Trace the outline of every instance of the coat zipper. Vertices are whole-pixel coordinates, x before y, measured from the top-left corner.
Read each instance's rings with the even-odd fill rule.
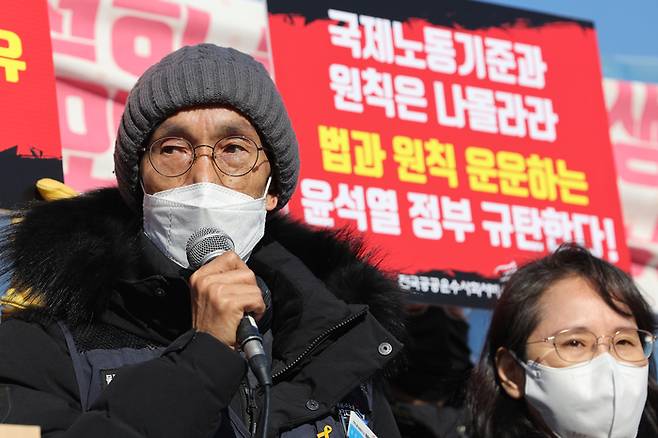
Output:
[[[231,423],[232,423],[237,436],[244,437],[254,436],[253,430],[255,427],[255,412],[254,408],[255,404],[253,400],[253,392],[249,385],[247,376],[246,375],[240,384],[240,388],[238,392],[240,396],[241,402],[240,410],[235,413],[237,418],[231,418]]]
[[[252,422],[253,414],[251,410],[251,402],[250,400],[251,396],[248,384],[244,379],[241,384],[245,413],[244,420],[248,430],[250,427]]]
[[[328,329],[311,341],[305,350],[295,359],[283,368],[272,375],[273,380],[275,381],[297,365],[303,358],[309,354],[326,338],[335,331],[348,325],[360,317],[367,313],[367,308],[365,308],[357,313],[340,322]]]

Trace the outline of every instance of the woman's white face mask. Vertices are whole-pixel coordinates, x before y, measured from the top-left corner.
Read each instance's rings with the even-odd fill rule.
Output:
[[[228,234],[235,244],[235,251],[242,260],[247,260],[255,246],[264,235],[266,212],[266,195],[271,181],[269,177],[263,195],[259,198],[255,199],[248,195],[217,184],[204,182],[171,189],[151,194],[144,193],[143,204],[143,228],[146,235],[163,254],[183,268],[189,268],[186,251],[186,244],[190,236],[202,227],[216,228]]]
[[[531,361],[526,363],[516,360],[525,369],[525,397],[528,403],[537,410],[548,427],[560,438],[634,438],[637,433],[647,397],[648,379],[648,365],[636,366],[619,362],[608,353],[604,353],[585,363],[563,368],[554,368]]]

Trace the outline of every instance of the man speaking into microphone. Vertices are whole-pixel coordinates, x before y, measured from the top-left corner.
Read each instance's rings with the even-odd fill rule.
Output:
[[[298,144],[280,95],[262,65],[242,52],[205,43],[177,50],[152,66],[139,79],[129,95],[119,128],[114,156],[117,186],[33,207],[20,213],[20,221],[9,228],[2,242],[2,255],[11,273],[12,287],[28,293],[28,306],[0,325],[0,422],[40,425],[44,437],[158,437],[214,438],[259,436],[344,438],[355,427],[362,436],[393,437],[400,436],[381,388],[386,369],[400,350],[397,285],[373,266],[360,242],[347,234],[311,229],[278,213],[294,192],[299,172]],[[195,246],[202,252],[199,261],[195,259]]]

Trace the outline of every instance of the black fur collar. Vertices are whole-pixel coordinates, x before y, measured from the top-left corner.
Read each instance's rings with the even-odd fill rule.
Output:
[[[9,227],[0,240],[0,253],[6,270],[12,272],[12,286],[19,290],[30,290],[30,297],[45,304],[38,312],[50,319],[61,319],[72,325],[92,320],[103,311],[118,279],[135,275],[139,265],[141,221],[124,203],[116,189],[102,189],[70,199],[36,205],[20,214],[21,222]],[[377,269],[373,253],[367,251],[361,240],[345,231],[317,231],[278,214],[268,218],[265,238],[276,240],[303,261],[318,278],[325,282],[334,295],[347,302],[368,304],[374,317],[395,336],[400,337],[402,330],[400,319],[400,295],[395,283]]]

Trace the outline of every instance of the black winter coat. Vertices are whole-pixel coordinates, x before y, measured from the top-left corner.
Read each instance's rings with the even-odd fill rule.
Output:
[[[143,238],[138,217],[126,207],[115,189],[104,189],[77,198],[38,205],[25,212],[21,223],[11,226],[2,243],[2,254],[13,273],[13,287],[31,291],[35,306],[0,324],[0,422],[41,425],[43,437],[115,437],[176,437],[203,438],[235,436],[235,414],[229,420],[228,405],[240,406],[238,396],[245,383],[246,364],[240,355],[211,336],[191,329],[189,291],[181,273]],[[315,231],[279,216],[268,219],[265,236],[250,258],[248,266],[268,284],[273,299],[272,348],[274,385],[272,393],[271,423],[268,436],[314,436],[336,417],[337,404],[368,385],[370,425],[380,438],[400,436],[387,403],[381,392],[381,375],[402,347],[395,337],[401,333],[397,287],[369,263],[360,242],[326,231]],[[85,402],[80,376],[71,359],[98,350],[154,349],[156,358],[120,368],[108,387]],[[76,343],[68,345],[62,331],[68,329]]]

